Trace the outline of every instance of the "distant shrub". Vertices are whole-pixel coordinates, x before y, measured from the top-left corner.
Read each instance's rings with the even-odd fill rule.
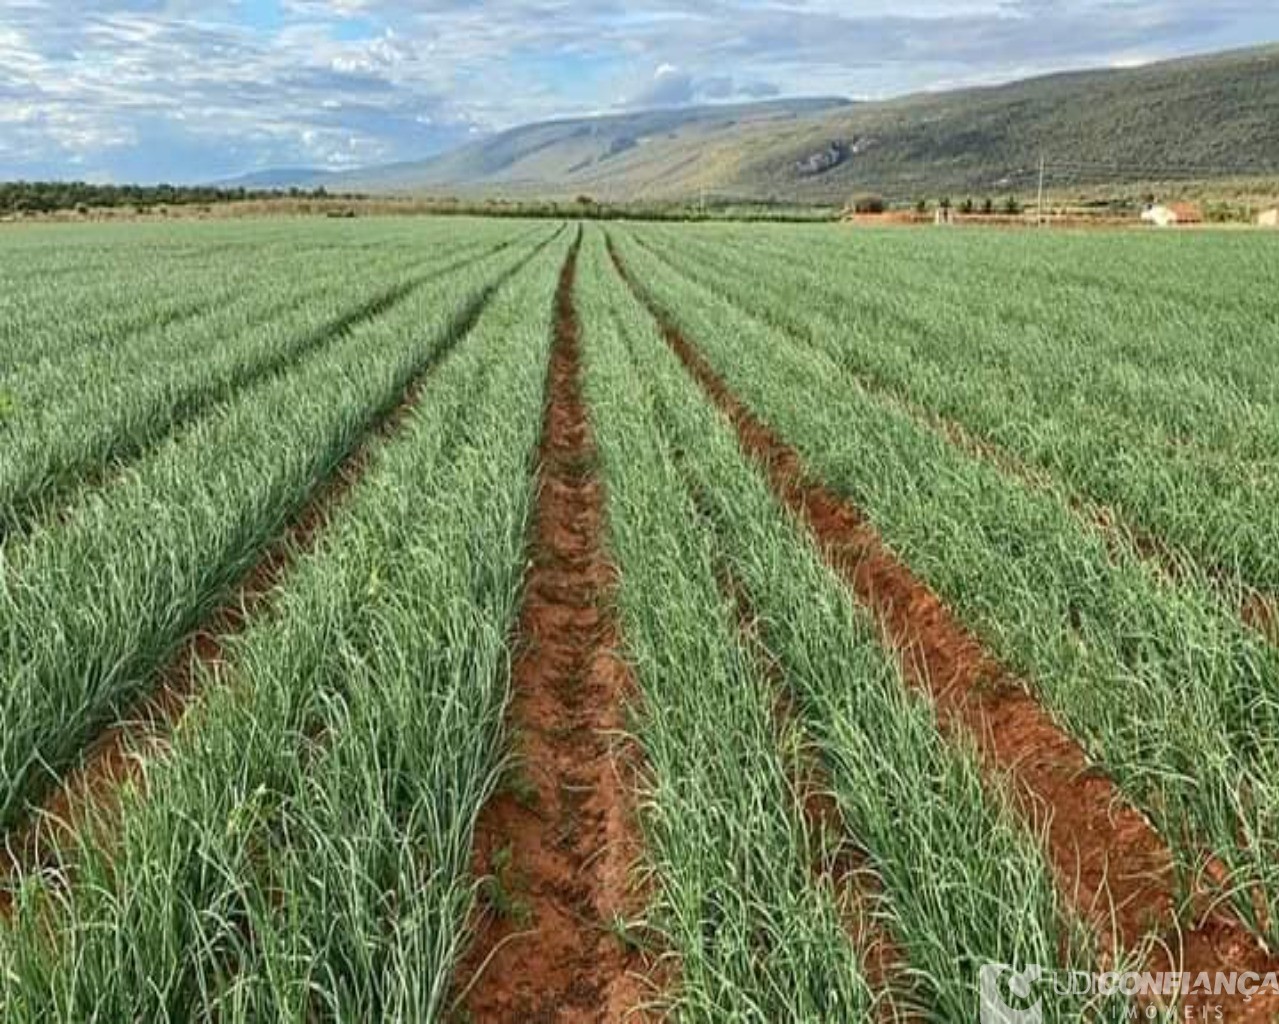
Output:
[[[1008,196],[1003,205],[1004,212],[1009,215],[1019,215],[1022,211],[1021,205],[1016,196]]]
[[[981,211],[984,214],[988,215],[994,213],[994,202],[990,197],[986,197],[982,202]]]
[[[928,200],[920,198],[915,205],[915,212],[919,214],[926,214],[928,210]]]
[[[1250,219],[1247,208],[1227,202],[1218,202],[1205,205],[1204,218],[1207,223],[1228,223],[1237,222],[1248,223]]]
[[[950,210],[952,206],[952,200],[948,197],[944,197],[939,201],[939,205],[942,210]]]
[[[858,214],[880,214],[885,212],[887,205],[882,196],[867,194],[854,197],[852,203],[854,212]]]
[[[0,182],[0,213],[29,211],[40,212],[102,208],[120,208],[128,212],[146,208],[172,208],[177,206],[236,201],[247,199],[269,199],[285,194],[280,191],[215,188],[211,186],[135,185],[99,185],[82,182]],[[314,195],[322,195],[323,189],[317,189]],[[299,190],[298,195],[308,194]]]
[[[973,199],[971,197],[967,197],[960,203],[959,210],[960,214],[971,214],[974,212],[975,206]]]

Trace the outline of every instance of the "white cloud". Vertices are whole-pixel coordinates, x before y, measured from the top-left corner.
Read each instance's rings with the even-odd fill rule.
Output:
[[[997,81],[1028,70],[1045,71],[1083,64],[1103,66],[1279,37],[1279,11],[1270,0],[1135,0],[1120,4],[1092,0],[864,0],[854,9],[838,0],[705,0],[695,6],[670,0],[485,0],[282,0],[282,18],[258,24],[253,0],[0,0],[0,176],[67,173],[71,165],[108,169],[122,179],[135,175],[208,178],[272,162],[408,159],[485,130],[543,117],[599,111],[621,95],[625,105],[667,105],[791,94],[885,95],[937,85]]]

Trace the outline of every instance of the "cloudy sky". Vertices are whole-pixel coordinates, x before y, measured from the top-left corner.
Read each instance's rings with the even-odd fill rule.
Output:
[[[1279,39],[1279,4],[1272,0],[711,0],[682,4],[653,0],[209,0],[0,0],[0,178],[72,177],[109,181],[201,181],[271,166],[349,167],[422,157],[481,133],[552,116],[787,95],[886,96],[919,89],[992,82],[1070,67],[1118,65]]]

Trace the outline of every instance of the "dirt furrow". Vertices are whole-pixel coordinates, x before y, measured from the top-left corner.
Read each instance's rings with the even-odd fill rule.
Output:
[[[1270,642],[1279,646],[1279,596],[1237,580],[1238,573],[1210,559],[1194,559],[1192,563],[1162,538],[1138,526],[1107,503],[1079,491],[1049,469],[1031,464],[996,441],[990,440],[951,417],[935,411],[909,397],[903,390],[871,372],[842,368],[857,388],[885,403],[927,431],[937,435],[965,453],[990,465],[1031,489],[1053,494],[1061,499],[1084,526],[1099,532],[1114,560],[1134,555],[1165,580],[1173,584],[1184,583],[1191,574],[1191,563],[1203,574],[1194,578],[1204,580],[1245,625],[1262,635]],[[772,324],[799,342],[804,342],[797,331],[784,323]],[[651,254],[661,258],[661,252],[649,242],[639,241]]]
[[[634,693],[634,680],[618,655],[619,629],[611,604],[615,576],[601,549],[606,501],[580,382],[579,327],[572,299],[577,253],[575,245],[563,269],[556,301],[556,333],[551,356],[540,455],[539,485],[529,548],[529,567],[518,622],[509,725],[519,759],[503,786],[486,805],[477,825],[473,857],[486,905],[474,942],[458,972],[466,1018],[478,1024],[618,1022],[643,1001],[640,957],[617,926],[635,903],[631,869],[640,851],[629,794],[633,755],[620,741],[624,704]]]
[[[1141,528],[1107,504],[1074,489],[1049,470],[1031,465],[995,442],[979,437],[960,423],[909,400],[871,378],[859,376],[855,379],[867,392],[876,394],[919,424],[974,458],[988,462],[1001,472],[1031,489],[1057,495],[1084,526],[1099,532],[1115,562],[1134,555],[1162,579],[1174,585],[1203,579],[1243,622],[1273,643],[1279,643],[1279,598],[1233,580],[1234,574],[1221,565],[1200,559],[1194,563],[1203,575],[1192,575],[1191,562],[1160,537]]]
[[[494,292],[545,247],[541,245],[464,308],[454,322],[445,343],[411,381],[397,403],[374,418],[362,439],[329,473],[223,601],[194,633],[188,635],[158,674],[156,685],[128,715],[104,729],[86,749],[78,765],[64,776],[32,814],[28,824],[7,836],[0,857],[0,870],[9,877],[35,870],[47,862],[58,841],[70,837],[89,816],[109,819],[120,789],[127,782],[142,782],[142,759],[148,749],[159,750],[194,699],[203,666],[220,674],[225,644],[268,606],[271,593],[298,560],[314,550],[331,517],[367,470],[374,448],[396,435],[421,399],[434,369],[471,329]],[[14,894],[0,879],[0,919],[12,914]]]
[[[312,354],[333,345],[358,328],[384,316],[425,285],[497,255],[519,243],[520,238],[506,240],[489,250],[460,258],[427,273],[417,273],[342,312],[273,356],[237,375],[234,380],[210,393],[190,394],[173,409],[168,420],[142,438],[120,439],[96,458],[96,463],[52,482],[38,494],[19,499],[13,507],[0,513],[0,541],[30,536],[53,523],[66,521],[74,514],[76,502],[82,495],[106,488],[134,464],[159,447],[167,439],[181,435],[187,428],[203,419],[219,405],[265,381],[286,374]],[[264,315],[269,323],[289,308],[287,300],[275,303]]]
[[[1161,940],[1145,969],[1189,971],[1255,971],[1263,976],[1279,965],[1239,923],[1205,902],[1197,928],[1179,928],[1172,852],[1142,815],[1124,800],[1114,783],[1093,765],[1075,740],[1058,727],[1021,682],[989,655],[932,591],[892,554],[871,524],[853,506],[808,474],[796,450],[781,440],[733,394],[704,357],[663,314],[610,246],[617,270],[656,319],[669,345],[695,380],[736,429],[742,449],[764,468],[779,499],[806,521],[828,560],[877,618],[888,643],[899,653],[908,682],[931,696],[944,727],[973,734],[988,768],[1009,779],[1024,797],[1022,804],[1034,828],[1046,837],[1049,857],[1064,893],[1078,913],[1094,924],[1104,948],[1136,949],[1153,935]],[[1249,1004],[1225,1001],[1226,1020],[1269,1020],[1279,1007],[1260,997]]]

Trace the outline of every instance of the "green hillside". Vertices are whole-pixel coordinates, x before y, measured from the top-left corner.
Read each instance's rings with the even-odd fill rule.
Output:
[[[537,123],[503,132],[426,161],[401,164],[352,173],[347,179],[372,189],[417,189],[435,186],[475,186],[485,191],[555,193],[594,188],[599,182],[617,178],[619,189],[629,193],[669,195],[680,166],[706,144],[736,139],[750,133],[778,134],[833,111],[850,107],[847,100],[822,98],[651,111]],[[604,186],[611,197],[618,194]]]
[[[1125,68],[1060,74],[997,87],[917,95],[884,102],[858,103],[822,99],[630,114],[536,124],[497,134],[432,160],[358,172],[339,179],[336,184],[378,191],[457,192],[482,195],[563,197],[586,193],[607,201],[687,198],[705,191],[713,195],[791,201],[838,201],[857,191],[873,191],[899,198],[954,192],[1028,192],[1042,153],[1048,161],[1050,184],[1078,186],[1279,175],[1279,46]]]

